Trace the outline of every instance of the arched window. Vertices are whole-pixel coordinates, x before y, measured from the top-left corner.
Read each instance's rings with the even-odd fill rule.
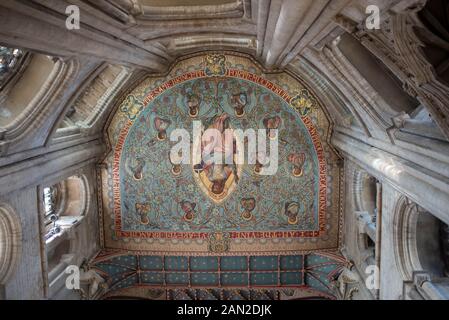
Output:
[[[0,60],[3,61],[0,65],[0,127],[6,130],[11,130],[15,127],[16,123],[30,114],[32,109],[38,104],[40,98],[44,98],[46,93],[48,95],[49,87],[45,85],[54,77],[53,71],[56,65],[53,57],[37,54],[32,54],[16,49],[1,47],[0,48],[4,52],[0,54]]]
[[[444,277],[447,273],[443,248],[444,236],[448,235],[441,232],[448,226],[440,220],[428,212],[422,209],[418,209],[419,215],[418,213],[416,232],[416,241],[418,256],[422,269],[427,271],[433,278],[437,278]]]
[[[20,63],[21,59],[24,55],[24,53],[22,50],[15,48],[11,48],[0,46],[0,87],[1,89],[10,77],[16,70]]]
[[[64,279],[65,269],[70,265],[76,263],[79,249],[79,238],[77,226],[81,224],[85,216],[89,209],[89,182],[85,175],[75,175],[67,178],[54,184],[42,187],[42,204],[41,209],[44,228],[43,237],[44,237],[46,258],[46,275],[48,282],[48,289],[47,296],[50,298],[54,297],[64,286]]]
[[[48,241],[56,236],[66,229],[79,223],[85,213],[87,204],[87,184],[83,176],[73,176],[53,185],[44,187],[42,196],[43,200],[43,217],[45,228],[45,240]]]
[[[5,104],[10,91],[17,81],[18,77],[15,76],[20,72],[18,72],[25,63],[24,63],[28,54],[21,50],[16,48],[11,48],[0,46],[0,126],[8,120],[12,116],[12,112],[10,110]]]
[[[449,228],[447,224],[436,217],[426,210],[403,196],[398,202],[395,213],[394,228],[394,234],[397,265],[403,277],[405,286],[403,295],[405,299],[449,299]]]

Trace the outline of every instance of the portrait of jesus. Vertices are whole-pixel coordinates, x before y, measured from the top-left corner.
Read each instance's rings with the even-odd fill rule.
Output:
[[[218,199],[226,196],[231,183],[237,183],[239,178],[237,170],[237,166],[234,159],[236,152],[236,142],[234,134],[229,125],[229,116],[226,112],[215,117],[207,129],[213,129],[205,131],[201,138],[201,163],[194,166],[194,171],[199,174],[202,181],[207,186],[208,190],[214,197]]]

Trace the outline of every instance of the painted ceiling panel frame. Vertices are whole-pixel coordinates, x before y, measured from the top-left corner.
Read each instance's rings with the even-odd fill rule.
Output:
[[[310,254],[298,256],[273,256],[278,262],[281,257],[288,258],[295,258],[300,257],[303,261],[311,259],[322,261],[318,264],[302,268],[296,271],[302,274],[301,279],[301,283],[283,283],[280,278],[282,274],[291,273],[292,269],[282,269],[279,263],[271,272],[277,273],[278,281],[276,284],[257,284],[243,282],[230,285],[223,285],[221,281],[219,264],[215,271],[193,271],[189,266],[188,270],[180,271],[166,271],[164,266],[161,272],[163,281],[164,282],[150,283],[142,281],[142,275],[146,272],[158,272],[145,269],[141,269],[139,261],[144,257],[149,256],[135,256],[124,253],[117,254],[117,252],[105,256],[101,254],[90,263],[92,269],[99,273],[105,280],[108,288],[105,292],[105,297],[114,295],[123,290],[127,290],[128,294],[144,289],[149,290],[174,290],[172,293],[178,290],[197,290],[204,293],[210,290],[218,289],[223,290],[264,290],[274,290],[274,292],[281,290],[314,291],[320,296],[335,299],[334,292],[334,282],[344,267],[348,267],[348,262],[343,258],[339,256],[330,254]],[[192,279],[205,274],[216,275],[219,283],[211,284],[196,284],[192,283]],[[271,270],[257,270],[260,266],[256,266],[252,269],[248,263],[245,273],[248,273],[248,277],[259,274],[265,274]],[[170,283],[167,282],[167,275],[187,275],[188,282],[183,281]],[[131,270],[125,272],[111,273],[106,270],[104,266],[114,266]],[[328,272],[316,271],[315,268],[324,265],[335,265]],[[117,263],[111,263],[110,260],[119,258],[124,257],[123,264]],[[137,267],[126,264],[135,260],[128,257],[133,257],[137,262]],[[174,256],[161,257],[163,261]],[[309,277],[313,277],[314,281],[305,281]],[[185,257],[190,262],[194,257]],[[248,259],[258,257],[252,255]],[[222,257],[218,256],[215,258],[219,259]]]
[[[337,245],[313,250],[298,250],[294,252],[279,252],[283,256],[278,256],[278,264],[279,270],[277,270],[278,283],[267,287],[266,285],[256,286],[251,282],[251,276],[258,273],[247,270],[224,271],[219,268],[215,276],[219,283],[199,285],[191,282],[192,271],[188,269],[188,283],[182,284],[168,284],[166,278],[167,271],[163,269],[161,273],[156,270],[145,270],[141,275],[135,278],[133,272],[129,273],[123,280],[113,284],[108,282],[111,286],[103,297],[105,298],[123,295],[136,297],[143,292],[150,295],[162,293],[162,299],[174,299],[181,296],[199,299],[212,299],[219,297],[224,300],[234,298],[230,292],[237,292],[243,297],[249,298],[262,297],[262,299],[291,299],[314,298],[335,299],[333,292],[333,279],[341,273],[342,266],[347,266],[348,262],[343,260],[339,254],[335,253],[341,240],[341,203],[343,173],[340,169],[340,186],[338,192],[339,196],[333,198],[340,206],[337,211],[339,227]],[[106,225],[102,222],[102,242],[107,249],[99,255],[124,254],[123,248],[130,254],[144,255],[149,254],[156,256],[160,254],[168,254],[157,250],[150,252],[146,249],[140,249],[120,247],[116,250],[105,241],[105,229]],[[280,271],[280,259],[288,254],[300,254],[302,264],[301,270],[288,270]],[[331,262],[305,267],[307,255],[317,251],[329,257]],[[237,274],[242,273],[247,275],[247,280],[241,286],[232,281],[223,283],[222,278],[224,274]],[[223,252],[216,256],[218,260],[226,257],[247,254],[247,265],[249,266],[250,254],[254,252]],[[329,131],[321,139],[330,144],[332,120],[327,118],[330,124]],[[327,275],[318,269],[324,265],[336,266]],[[291,75],[303,86],[313,93],[311,88],[295,75]],[[177,64],[184,59],[197,56],[199,54],[192,54],[174,63],[171,70],[172,73]],[[320,283],[319,287],[312,283],[306,283],[307,276]],[[100,183],[108,180],[103,171],[99,177]],[[94,267],[106,279],[110,279],[108,274]],[[271,80],[276,77],[267,72],[263,75]],[[288,283],[296,280],[302,281],[300,285]],[[270,252],[257,252],[258,255],[270,255]],[[187,252],[180,251],[169,253],[182,255]],[[229,53],[237,56],[247,58],[244,54]],[[256,62],[252,61],[261,71],[266,72]],[[288,277],[288,274],[298,272],[298,276]],[[319,100],[320,107],[324,109],[325,117],[329,116]],[[188,257],[189,261],[196,253],[189,253]],[[141,284],[129,286],[135,280]],[[111,117],[106,125],[106,129],[111,124]],[[143,280],[144,275],[154,280]],[[203,255],[214,255],[214,252],[200,254]],[[100,216],[103,221],[105,212]],[[123,281],[131,281],[124,284],[120,285]],[[259,271],[260,274],[271,271]],[[100,201],[107,205],[100,196]],[[341,262],[334,264],[334,259]],[[212,269],[203,272],[212,272]],[[144,283],[153,281],[153,284]],[[321,88],[317,88],[320,94]],[[101,184],[100,189],[105,187]],[[325,280],[323,284],[322,276]],[[214,294],[210,295],[213,290]]]

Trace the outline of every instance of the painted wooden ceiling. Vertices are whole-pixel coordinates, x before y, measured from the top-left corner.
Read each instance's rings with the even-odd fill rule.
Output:
[[[315,258],[305,256],[312,253],[337,251],[340,240],[340,170],[337,156],[328,143],[330,123],[312,91],[301,82],[285,73],[264,73],[258,65],[243,55],[211,53],[207,55],[195,55],[177,63],[165,77],[148,77],[127,95],[108,124],[107,135],[110,145],[110,151],[104,160],[100,184],[102,191],[102,240],[105,250],[117,250],[133,267],[121,266],[116,257],[97,266],[106,274],[112,288],[121,289],[138,285],[176,286],[193,285],[210,287],[235,286],[239,287],[278,286],[311,287],[329,293],[328,286],[333,274],[339,270],[340,263],[328,261],[321,277],[305,271]],[[176,129],[185,129],[191,133],[194,121],[199,121],[205,128],[259,129],[268,134],[267,141],[278,140],[278,167],[274,174],[265,175],[260,172],[267,169],[266,165],[245,163],[220,166],[203,162],[174,165],[169,153],[176,141],[170,141],[171,133]],[[228,262],[236,267],[224,274]],[[243,139],[241,144],[246,152],[248,141]],[[228,174],[217,175],[217,167]],[[146,271],[136,272],[141,264]],[[270,129],[278,129],[272,136]],[[287,267],[287,260],[293,264]]]
[[[321,254],[273,256],[209,256],[203,257],[171,256],[123,255],[108,254],[106,253],[97,257],[93,267],[105,278],[109,291],[108,297],[126,294],[135,290],[146,288],[146,298],[153,299],[200,300],[274,300],[279,299],[281,294],[286,298],[299,298],[295,290],[300,289],[308,292],[307,297],[312,296],[330,299],[334,299],[334,291],[333,282],[346,264],[344,260],[337,256],[329,254]]]

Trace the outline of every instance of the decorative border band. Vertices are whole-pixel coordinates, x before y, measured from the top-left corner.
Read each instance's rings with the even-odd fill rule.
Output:
[[[318,206],[318,230],[294,231],[233,231],[227,232],[230,239],[245,238],[316,238],[326,231],[327,184],[327,167],[324,152],[319,135],[311,119],[306,115],[300,115],[301,119],[306,127],[311,137],[315,150],[319,165],[319,183]],[[115,220],[115,232],[117,237],[122,238],[151,238],[174,239],[207,239],[211,236],[209,232],[181,232],[159,231],[122,231],[121,210],[120,179],[120,160],[126,138],[133,124],[134,116],[133,120],[129,119],[121,130],[114,150],[112,174],[113,186],[113,204]],[[272,82],[260,76],[244,70],[232,69],[227,69],[223,77],[237,78],[252,82],[265,88],[271,91],[277,95],[290,105],[293,109],[297,110],[296,106],[292,105],[292,100],[296,98],[289,95],[288,92]],[[162,93],[178,84],[195,79],[209,77],[203,70],[197,70],[172,78],[151,91],[145,98],[139,111],[140,112],[153,100]]]

